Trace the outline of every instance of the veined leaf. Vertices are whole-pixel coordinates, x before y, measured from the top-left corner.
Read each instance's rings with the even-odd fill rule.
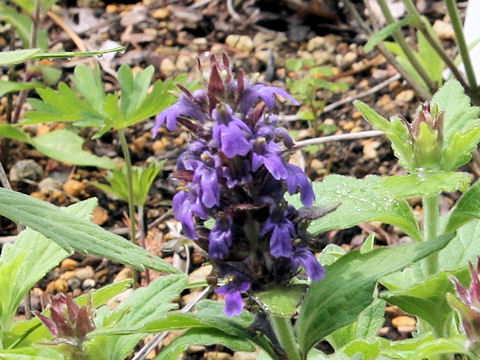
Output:
[[[393,248],[382,248],[371,251],[365,254],[361,254],[357,251],[351,251],[342,257],[330,266],[326,268],[327,274],[325,279],[311,284],[301,308],[300,315],[295,326],[301,352],[305,354],[319,341],[334,331],[355,321],[360,313],[373,301],[372,295],[379,278],[393,272],[398,271],[444,247],[452,239],[452,235],[443,235],[431,241],[400,246]]]
[[[78,218],[67,213],[60,208],[47,202],[19,193],[2,188],[0,188],[0,214],[16,222],[21,223],[41,233],[61,246],[68,251],[74,249],[83,253],[91,253],[111,259],[131,266],[137,269],[142,270],[149,268],[166,273],[176,273],[180,272],[167,262],[125,239],[107,231],[92,223]]]
[[[459,228],[466,223],[475,219],[480,219],[480,209],[479,205],[480,197],[480,181],[477,181],[474,185],[469,188],[458,201],[455,207],[451,212],[448,218],[448,221],[445,229],[445,233],[449,233],[454,231]]]
[[[9,51],[4,51],[0,52],[0,66],[7,66],[12,65],[23,62],[29,59],[33,58],[33,56],[39,53],[42,50],[38,48],[31,48],[33,49],[28,49]]]

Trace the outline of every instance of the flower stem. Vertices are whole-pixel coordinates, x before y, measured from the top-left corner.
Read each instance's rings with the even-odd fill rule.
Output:
[[[278,341],[283,349],[288,360],[300,360],[302,359],[295,337],[292,326],[291,319],[287,317],[278,316],[270,314],[269,316],[270,322]]]
[[[124,156],[125,164],[127,171],[128,202],[130,225],[130,239],[132,243],[136,242],[135,215],[134,195],[133,184],[132,166],[130,154],[126,138],[124,129],[119,129],[118,132],[120,142],[122,150]],[[132,272],[134,284],[138,285],[139,281],[139,274],[137,270],[132,268]]]
[[[445,0],[445,2],[448,12],[455,34],[459,50],[465,69],[471,90],[477,88],[477,83],[469,52],[464,35],[462,26],[459,14],[456,5],[456,1],[452,0]]]
[[[423,223],[424,235],[425,241],[430,241],[438,235],[439,221],[439,195],[433,195],[435,196],[425,197],[422,199],[423,205]],[[438,257],[436,252],[427,257],[428,267],[428,274],[435,274],[438,269]]]

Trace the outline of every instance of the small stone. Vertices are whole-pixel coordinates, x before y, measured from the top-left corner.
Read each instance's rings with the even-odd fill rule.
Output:
[[[395,97],[395,101],[402,103],[407,103],[413,100],[415,94],[414,90],[410,89],[402,91]]]
[[[96,224],[100,226],[104,224],[108,219],[109,218],[107,210],[100,206],[97,206],[93,212],[93,217],[92,221]]]
[[[414,318],[407,316],[398,316],[392,319],[392,325],[396,328],[401,332],[412,332],[416,330],[416,321]]]
[[[202,345],[190,345],[187,350],[188,355],[189,354],[202,352],[202,353],[206,351],[206,347]]]
[[[21,160],[14,164],[9,173],[10,180],[15,182],[22,181],[26,179],[30,180],[37,181],[41,179],[43,175],[43,168],[33,160],[29,159],[30,160]]]
[[[82,280],[83,280],[95,277],[94,276],[94,271],[92,267],[91,266],[87,266],[82,268],[77,268],[75,271],[76,277],[77,277]]]
[[[80,288],[81,284],[81,281],[77,278],[71,278],[73,279],[69,279],[67,282],[69,286],[72,291],[76,289]]]
[[[189,275],[189,283],[196,283],[204,281],[206,281],[207,277],[212,271],[213,268],[212,265],[205,265],[207,266],[202,266],[191,273]]]
[[[176,66],[177,70],[182,71],[190,71],[195,68],[196,64],[196,57],[189,55],[185,54],[181,54],[177,57]]]
[[[227,36],[225,40],[226,45],[227,45],[233,48],[250,53],[253,50],[254,46],[253,41],[249,36],[245,35],[240,35],[232,34]]]
[[[170,15],[170,9],[166,7],[164,8],[160,8],[156,10],[152,13],[153,18],[161,20],[163,20],[169,17]]]
[[[323,65],[329,62],[331,58],[332,57],[330,52],[325,50],[315,50],[312,55],[316,65]]]
[[[176,69],[175,64],[170,58],[165,58],[161,61],[160,66],[160,71],[164,76],[168,77],[172,75]]]
[[[310,164],[310,166],[311,170],[315,171],[317,175],[318,175],[322,173],[324,169],[324,165],[321,160],[317,159],[313,159]]]
[[[341,61],[341,65],[345,67],[346,67],[352,64],[356,61],[358,57],[357,52],[351,51],[349,52],[347,52],[343,57]]]
[[[228,360],[232,359],[232,355],[222,352],[213,351],[211,352],[207,352],[204,354],[204,358],[207,360]]]
[[[152,145],[152,150],[153,150],[155,154],[159,154],[163,152],[164,151],[166,147],[163,141],[159,140],[156,140]]]
[[[376,150],[381,144],[380,142],[372,139],[362,140],[364,158],[368,160],[377,158],[377,150]]]
[[[258,359],[260,355],[259,350],[258,350],[254,352],[252,352],[236,351],[233,356],[233,360],[254,360]]]
[[[355,111],[352,115],[352,119],[357,120],[357,119],[361,119],[363,116],[361,112],[359,111]]]
[[[76,277],[75,271],[67,271],[62,274],[61,274],[59,278],[63,279],[67,281],[71,279]]]
[[[86,185],[78,180],[71,179],[66,182],[65,182],[62,187],[64,191],[68,194],[76,197],[80,195],[80,194],[86,187]]]
[[[116,275],[113,281],[115,283],[116,283],[129,278],[133,278],[132,271],[130,268],[126,267],[125,267]]]
[[[90,289],[95,287],[96,283],[97,282],[93,279],[85,279],[82,284],[82,289]]]
[[[76,268],[78,264],[78,261],[68,258],[64,260],[63,260],[60,267],[61,270],[64,271],[72,270]]]
[[[48,192],[54,190],[60,190],[62,187],[62,183],[59,181],[50,177],[48,177],[38,182],[38,187],[40,191]]]
[[[66,280],[60,278],[48,284],[46,289],[45,292],[49,294],[53,294],[59,292],[66,293],[68,290],[68,284]]]
[[[315,50],[322,49],[326,48],[325,47],[325,37],[317,36],[308,41],[307,48],[308,51],[311,52]]]
[[[442,40],[455,40],[455,34],[452,25],[448,22],[447,22],[440,20],[436,20],[433,25],[433,29],[436,35]]]
[[[42,124],[38,126],[37,130],[36,135],[39,136],[46,134],[50,132],[50,128],[49,126],[45,124]]]

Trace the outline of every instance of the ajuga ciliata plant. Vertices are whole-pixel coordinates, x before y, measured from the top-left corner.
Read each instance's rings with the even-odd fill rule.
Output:
[[[170,176],[178,182],[178,192],[173,199],[173,208],[176,219],[182,223],[184,235],[196,241],[207,252],[214,266],[215,273],[226,281],[225,285],[217,288],[215,292],[225,295],[225,314],[232,316],[240,314],[243,308],[242,292],[254,292],[263,290],[270,284],[286,285],[303,268],[313,282],[324,278],[325,271],[308,247],[310,237],[306,230],[308,221],[322,215],[325,210],[313,208],[314,195],[310,182],[301,168],[287,162],[288,153],[294,149],[293,141],[284,128],[278,127],[276,116],[271,112],[275,106],[276,96],[280,96],[297,105],[296,100],[280,88],[252,82],[240,71],[235,78],[228,59],[224,54],[221,62],[214,57],[210,58],[210,71],[205,89],[197,90],[191,93],[180,85],[181,94],[177,103],[166,109],[157,116],[153,134],[156,135],[160,126],[165,125],[168,130],[175,130],[178,125],[182,125],[191,132],[192,139],[187,150],[178,158],[176,171]],[[307,207],[298,211],[286,201],[284,196],[286,192],[290,194],[300,193],[302,203]],[[214,226],[210,229],[204,226],[207,219],[214,219]]]

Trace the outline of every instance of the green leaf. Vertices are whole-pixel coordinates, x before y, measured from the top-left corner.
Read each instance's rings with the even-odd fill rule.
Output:
[[[469,188],[458,201],[455,207],[451,212],[448,218],[448,221],[445,229],[445,233],[449,233],[454,231],[466,223],[475,219],[480,219],[480,207],[478,206],[480,199],[480,181],[477,181],[474,185]]]
[[[118,76],[118,80],[121,86],[122,94],[121,109],[125,117],[129,117],[133,112],[146,98],[151,81],[153,77],[154,67],[151,65],[141,72],[137,73],[134,78],[131,68],[125,65],[124,65],[119,69]]]
[[[60,208],[47,202],[36,199],[20,193],[0,188],[0,214],[16,222],[24,224],[41,233],[61,246],[68,251],[74,249],[83,253],[91,253],[129,265],[143,271],[145,267],[165,273],[176,273],[180,272],[167,262],[125,239],[107,231],[92,223],[78,218],[67,213]]]
[[[74,74],[71,79],[77,89],[83,96],[89,105],[97,112],[101,114],[103,113],[103,106],[106,96],[103,87],[99,66],[97,63],[93,70],[86,65],[81,64],[75,67]]]
[[[350,357],[360,354],[362,355],[361,360],[374,360],[378,359],[380,351],[378,342],[375,341],[371,342],[359,339],[352,342],[347,345],[342,351],[345,354]]]
[[[54,242],[46,238],[39,233],[31,229],[26,229],[20,233],[15,243],[4,245],[0,259],[0,268],[16,262],[19,257],[23,260],[16,273],[5,277],[8,281],[2,288],[2,293],[9,295],[4,297],[0,298],[1,309],[0,314],[0,327],[4,332],[10,329],[17,308],[26,292],[36,283],[44,277],[46,273],[56,266],[70,254]],[[71,206],[62,210],[66,214],[71,214],[83,219],[90,219],[92,213],[97,204],[96,199],[91,199]]]
[[[315,205],[325,206],[340,202],[341,204],[336,210],[312,222],[308,230],[314,234],[338,228],[344,229],[369,221],[379,221],[397,226],[403,230],[415,240],[420,240],[422,236],[410,207],[405,201],[392,198],[378,189],[383,179],[376,176],[368,176],[363,180],[337,175],[329,175],[321,182],[314,182],[313,187],[316,197]],[[300,200],[297,196],[289,199],[293,205],[297,207],[301,206]]]
[[[303,68],[303,63],[302,59],[292,58],[290,58],[285,60],[285,66],[288,70],[293,71],[297,71]]]
[[[468,189],[471,179],[468,174],[459,172],[451,172],[434,171],[430,172],[425,172],[406,175],[398,175],[386,177],[378,184],[378,191],[385,191],[385,195],[389,196],[395,199],[404,199],[419,196],[430,196],[437,195],[443,192],[464,191]]]
[[[11,92],[15,92],[23,90],[28,90],[32,89],[36,87],[42,87],[43,85],[42,83],[36,82],[29,82],[21,83],[13,81],[4,81],[0,80],[0,97],[5,95],[6,94]]]
[[[433,81],[435,81],[438,87],[442,86],[443,80],[442,75],[445,65],[442,59],[435,50],[434,50],[421,31],[417,31],[416,33],[418,41],[418,57],[420,62],[423,66],[426,71]],[[431,22],[427,21],[423,23],[431,29],[430,34],[436,34],[431,27],[430,23]]]
[[[65,357],[54,349],[46,347],[35,346],[35,347],[22,348],[10,350],[0,350],[0,359],[3,360],[65,360]]]
[[[381,294],[383,298],[407,312],[420,317],[438,329],[443,329],[451,312],[444,295],[447,291],[454,292],[454,287],[446,274],[454,274],[462,281],[468,279],[468,262],[476,262],[476,258],[480,251],[480,221],[473,221],[458,229],[456,236],[447,246],[436,254],[437,259],[427,258],[400,272],[383,277],[380,281],[389,291]]]
[[[305,285],[293,285],[291,286],[273,286],[264,291],[255,293],[254,298],[261,308],[267,312],[275,316],[290,317],[294,315],[305,293],[306,289]]]
[[[83,166],[94,166],[107,169],[112,169],[116,168],[116,163],[111,159],[105,156],[99,157],[94,155],[89,152],[83,150],[82,147],[84,142],[83,138],[72,132],[67,130],[62,129],[53,131],[41,136],[37,137],[31,139],[31,144],[42,153],[58,161],[74,165]]]
[[[229,348],[234,351],[246,351],[251,352],[255,351],[255,348],[251,342],[251,341],[233,336],[216,329],[191,329],[174,340],[165,348],[160,353],[156,359],[159,360],[176,360],[179,355],[191,345],[211,345],[220,344]]]
[[[411,244],[391,248],[383,248],[374,250],[365,254],[361,254],[357,251],[352,251],[342,257],[326,269],[327,275],[325,279],[312,284],[303,302],[298,320],[295,326],[301,352],[305,354],[319,341],[334,331],[355,321],[362,310],[366,308],[373,300],[372,295],[379,278],[388,274],[399,270],[417,261],[442,248],[452,239],[452,235],[445,235],[428,242]]]
[[[29,135],[22,130],[17,126],[10,124],[0,124],[0,136],[27,143],[31,145],[31,139]]]
[[[364,52],[370,52],[376,45],[384,40],[388,37],[392,35],[395,31],[404,26],[415,22],[415,17],[411,15],[403,19],[393,23],[387,26],[374,34],[364,46]]]
[[[4,21],[10,24],[15,28],[16,32],[22,41],[24,47],[26,48],[30,47],[30,45],[33,23],[31,17],[25,14],[21,14],[14,8],[5,4],[0,4],[0,20]],[[0,58],[0,65],[2,65],[1,56]]]
[[[389,121],[381,116],[366,104],[358,100],[354,102],[355,107],[361,112],[366,121],[368,121],[371,125],[384,132],[391,142],[391,145],[396,157],[399,159],[399,163],[405,168],[410,171],[414,170],[413,152],[413,148],[408,129],[407,128],[398,117],[392,117],[390,121]]]
[[[53,67],[49,66],[37,65],[35,66],[31,66],[30,69],[31,72],[37,71],[41,72],[43,80],[46,86],[47,85],[51,86],[57,83],[62,75],[62,71]],[[38,85],[41,86],[41,84]]]
[[[29,59],[33,58],[33,56],[39,53],[42,50],[38,48],[34,48],[30,49],[19,50],[9,51],[4,51],[0,52],[0,66],[6,66],[24,62]]]
[[[136,328],[141,327],[165,314],[168,311],[178,307],[172,301],[177,298],[188,282],[188,276],[181,274],[157,278],[149,286],[135,290],[132,295],[113,312],[106,316],[100,328],[111,324],[115,328]],[[146,333],[137,333],[124,336],[108,336],[106,335],[96,336],[86,344],[87,348],[87,352],[93,356],[98,360],[117,359],[124,359],[132,352],[138,341],[145,337]]]
[[[368,235],[368,236],[365,240],[360,249],[360,252],[363,254],[373,250],[374,249],[375,235],[376,234],[372,233]]]

